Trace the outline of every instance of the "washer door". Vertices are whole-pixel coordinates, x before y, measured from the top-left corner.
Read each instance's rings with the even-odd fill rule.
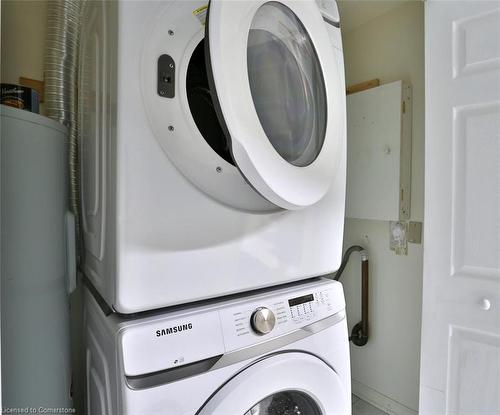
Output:
[[[315,0],[299,1],[294,0],[266,1],[261,0],[243,1],[210,0],[207,18],[205,40],[208,78],[216,112],[230,146],[233,159],[249,183],[265,198],[276,205],[286,209],[301,209],[317,202],[326,194],[333,179],[343,150],[342,139],[345,122],[345,92],[342,86],[342,71],[335,57],[329,36]]]
[[[196,415],[218,415],[222,414],[243,415],[276,415],[291,414],[314,415],[338,415],[349,414],[350,405],[346,391],[341,382],[339,377],[333,369],[317,357],[303,352],[287,352],[269,356],[253,364],[232,378],[212,395]]]

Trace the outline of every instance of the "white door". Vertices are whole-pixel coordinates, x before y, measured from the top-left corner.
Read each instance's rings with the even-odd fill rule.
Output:
[[[491,415],[500,413],[500,2],[458,1],[427,1],[426,6],[426,110],[425,235],[423,313],[421,364],[420,410],[423,415],[444,414]]]
[[[208,76],[212,98],[219,121],[230,146],[232,157],[247,181],[264,197],[274,204],[286,209],[300,209],[314,204],[325,195],[334,178],[344,148],[345,120],[345,98],[342,70],[334,53],[341,53],[333,48],[324,22],[315,0],[245,1],[211,0],[208,7],[205,44]]]
[[[349,415],[351,407],[349,394],[334,369],[318,358],[308,353],[296,352],[286,352],[268,356],[248,367],[220,387],[198,412],[197,415],[218,415],[222,414],[243,415],[264,415],[291,414],[314,415]]]

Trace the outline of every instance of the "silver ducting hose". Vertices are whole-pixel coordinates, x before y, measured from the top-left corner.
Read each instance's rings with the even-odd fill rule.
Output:
[[[79,45],[82,9],[84,2],[80,0],[49,0],[47,16],[47,32],[44,67],[45,95],[45,107],[47,116],[56,120],[65,125],[69,128],[69,141],[68,156],[70,180],[70,208],[76,219],[76,227],[78,246],[77,252],[78,262],[80,262],[82,249],[82,242],[80,223],[80,205],[78,139],[77,111],[78,95],[77,90]]]

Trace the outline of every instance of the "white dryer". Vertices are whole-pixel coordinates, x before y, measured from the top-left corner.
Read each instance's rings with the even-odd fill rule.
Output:
[[[226,300],[133,319],[113,314],[106,317],[91,294],[87,292],[85,306],[87,393],[87,415],[349,415],[351,411],[350,368],[348,340],[342,286],[336,281],[317,279],[306,283],[300,283],[254,295]]]
[[[104,1],[86,2],[81,40],[79,94],[81,153],[82,226],[85,242],[85,273],[109,305],[121,313],[132,313],[245,291],[335,272],[340,263],[343,234],[346,177],[345,92],[343,55],[336,2],[328,0],[232,1]]]

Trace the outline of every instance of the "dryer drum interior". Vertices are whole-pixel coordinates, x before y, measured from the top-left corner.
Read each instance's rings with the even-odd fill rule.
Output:
[[[186,79],[186,89],[190,110],[196,125],[203,137],[214,151],[227,162],[234,165],[229,143],[225,136],[215,110],[208,81],[205,54],[205,41],[203,38],[195,49],[189,62]]]

